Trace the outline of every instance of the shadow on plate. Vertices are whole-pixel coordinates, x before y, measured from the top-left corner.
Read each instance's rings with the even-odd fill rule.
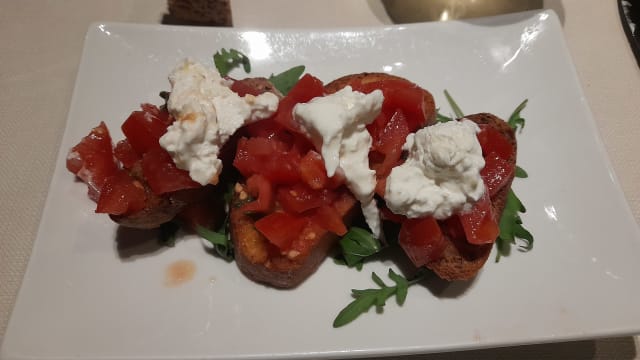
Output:
[[[475,281],[475,278],[468,281],[459,281],[451,282],[441,279],[434,273],[429,271],[425,278],[418,283],[423,286],[436,297],[441,298],[455,298],[460,296],[470,289]],[[405,278],[411,279],[417,271],[414,265],[407,258],[403,251],[398,251],[397,247],[393,246],[382,251],[378,254],[370,257],[365,262],[376,262],[389,263],[395,265]],[[385,274],[377,274],[385,279]]]
[[[119,226],[117,232],[115,241],[117,253],[120,259],[124,262],[134,261],[138,258],[157,255],[159,253],[169,248],[159,242],[159,229],[151,229],[147,230],[130,228]]]
[[[454,281],[452,282],[444,280],[433,274],[431,274],[421,282],[433,295],[439,298],[456,298],[461,296],[472,287],[477,277],[467,281]]]

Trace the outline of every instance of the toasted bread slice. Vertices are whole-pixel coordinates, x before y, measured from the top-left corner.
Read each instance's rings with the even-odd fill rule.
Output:
[[[232,26],[232,18],[230,0],[167,0],[169,14],[181,25],[189,24],[190,25],[197,25]]]
[[[401,77],[385,73],[362,73],[358,74],[354,74],[341,77],[325,85],[325,91],[330,94],[338,91],[348,85],[356,83],[366,84],[379,81],[394,80],[411,83],[410,81]],[[436,122],[436,111],[434,98],[430,92],[414,84],[415,86],[419,88],[424,92],[423,105],[422,107],[426,121],[425,125],[430,125]]]
[[[137,212],[120,215],[109,215],[112,220],[122,226],[141,229],[152,229],[172,220],[184,211],[191,212],[196,211],[202,213],[205,205],[200,203],[205,201],[210,203],[208,212],[219,213],[222,202],[214,204],[210,202],[214,201],[211,194],[215,194],[210,185],[200,188],[183,190],[161,195],[157,195],[152,192],[143,174],[141,164],[136,164],[129,173],[144,187],[146,198],[145,207]],[[281,99],[282,95],[269,80],[263,77],[254,77],[235,81],[241,83],[243,89],[256,94],[271,92]],[[192,214],[185,214],[187,225],[192,228],[194,224],[189,224]],[[207,223],[217,223],[215,219],[210,219]]]
[[[246,202],[246,193],[245,186],[238,183],[235,188],[233,199],[229,211],[230,231],[233,244],[236,264],[247,277],[255,281],[279,288],[292,288],[297,286],[313,273],[327,256],[331,249],[337,242],[338,236],[325,230],[315,229],[307,227],[299,235],[299,241],[314,241],[307,253],[299,253],[295,252],[281,253],[278,248],[270,243],[254,226],[256,219],[239,208]],[[345,192],[334,203],[339,214],[347,225],[359,209],[357,202],[353,196]]]
[[[231,237],[234,245],[235,259],[238,266],[243,273],[252,280],[280,288],[290,288],[298,285],[314,272],[325,258],[338,239],[335,235],[324,230],[315,234],[319,239],[306,254],[283,254],[254,228],[255,218],[243,212],[239,209],[242,203],[240,194],[246,191],[244,185],[238,183],[230,211],[230,221]],[[342,77],[333,81],[325,86],[325,92],[333,93],[354,82],[365,83],[387,80],[396,80],[406,82],[418,86],[403,78],[383,73],[362,73]],[[350,195],[345,195],[338,203],[338,211],[347,224],[360,210],[357,201]],[[427,125],[434,123],[436,114],[433,96],[427,91],[421,88],[424,93],[423,110]],[[304,230],[300,237],[306,236]]]
[[[442,257],[438,260],[429,263],[425,266],[430,269],[443,279],[451,281],[458,280],[468,280],[474,277],[484,265],[494,244],[474,245],[468,243],[464,240],[448,238],[448,242]],[[473,121],[478,124],[484,124],[495,128],[508,139],[514,148],[514,152],[512,158],[508,160],[515,165],[516,159],[517,145],[514,130],[503,120],[492,114],[486,113],[481,113],[465,116],[465,118]],[[497,220],[499,220],[505,206],[508,193],[511,187],[513,175],[507,182],[495,195],[491,197],[493,212]]]

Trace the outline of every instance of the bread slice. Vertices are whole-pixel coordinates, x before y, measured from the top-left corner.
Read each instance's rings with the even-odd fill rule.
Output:
[[[254,226],[256,219],[240,209],[243,204],[247,202],[247,192],[243,184],[238,183],[235,187],[233,199],[229,211],[230,232],[234,248],[235,261],[240,270],[251,280],[279,288],[294,288],[315,272],[337,242],[338,236],[323,229],[312,229],[307,227],[299,235],[299,240],[303,241],[312,234],[315,242],[306,254],[297,254],[296,252],[282,253],[263,236]],[[339,214],[344,220],[347,225],[359,209],[357,202],[349,193],[345,192],[334,204]]]
[[[217,201],[214,197],[220,192],[213,189],[211,184],[200,188],[181,190],[161,195],[154,194],[144,176],[140,163],[136,163],[130,171],[130,175],[134,177],[144,189],[146,196],[145,207],[137,212],[118,215],[109,215],[112,220],[122,226],[141,229],[150,229],[157,228],[163,224],[172,220],[184,211],[192,212],[196,211],[200,213],[207,212],[218,214],[222,204],[221,195]],[[240,83],[244,89],[252,90],[251,93],[259,94],[270,91],[281,99],[282,95],[269,80],[263,77],[253,77],[234,81]],[[211,219],[204,225],[217,224],[216,219]],[[183,219],[188,223],[193,214],[185,214],[188,219]],[[226,156],[229,149],[225,147],[221,156]],[[207,211],[202,211],[206,207],[203,202],[209,203]],[[193,228],[194,224],[185,224]],[[195,210],[192,208],[200,208]]]
[[[440,278],[451,281],[458,280],[470,280],[478,273],[485,263],[492,249],[493,244],[476,245],[469,244],[465,239],[455,239],[448,236],[448,241],[442,257],[438,260],[429,263],[425,266],[435,272]],[[492,114],[486,113],[477,113],[479,114],[468,115],[464,117],[478,124],[482,124],[490,126],[496,129],[508,139],[514,148],[514,152],[509,161],[515,165],[516,160],[517,144],[514,130],[503,120]],[[504,209],[513,178],[513,175],[507,182],[495,195],[491,197],[493,213],[498,221]]]
[[[245,186],[239,182],[236,186],[230,212],[230,227],[236,262],[240,270],[252,280],[280,288],[291,288],[298,285],[314,272],[326,257],[338,240],[337,236],[325,230],[316,229],[318,241],[314,243],[311,250],[306,254],[283,254],[255,229],[254,224],[256,219],[240,210],[243,200],[247,196]],[[367,83],[385,80],[397,80],[410,83],[408,80],[384,73],[362,73],[342,77],[333,81],[325,86],[325,93],[333,93],[354,82]],[[354,197],[346,193],[337,203],[337,209],[347,225],[360,210],[357,202]],[[423,111],[428,124],[435,122],[435,104],[432,96],[428,91],[421,89],[424,93]],[[306,237],[305,230],[299,236]],[[264,83],[258,84],[264,88]]]
[[[177,20],[179,20],[185,24],[224,26],[231,26],[232,22],[231,9],[229,0],[168,0],[168,6],[169,14]]]

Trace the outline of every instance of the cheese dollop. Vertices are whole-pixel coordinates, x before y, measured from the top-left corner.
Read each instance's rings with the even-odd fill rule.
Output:
[[[392,212],[414,218],[433,216],[437,219],[446,219],[459,210],[469,210],[472,204],[483,195],[485,188],[480,173],[485,164],[482,154],[482,150],[476,135],[480,130],[477,124],[467,119],[452,121],[426,127],[407,137],[404,147],[408,152],[407,162],[393,168],[387,180],[384,197],[387,205]]]
[[[380,112],[384,98],[380,89],[367,94],[352,90],[351,86],[347,86],[341,90],[327,96],[314,98],[307,103],[297,104],[293,110],[294,117],[307,133],[317,149],[321,151],[327,173],[331,177],[338,171],[342,171],[345,177],[347,186],[361,203],[365,218],[374,235],[379,238],[381,232],[380,225],[380,214],[373,198],[376,183],[375,172],[369,168],[368,154],[372,144],[372,139],[366,128],[377,116]]]
[[[235,131],[247,123],[270,117],[278,108],[278,96],[268,92],[258,96],[248,95],[241,97],[230,89],[231,82],[222,78],[216,70],[186,58],[168,75],[172,89],[167,104],[168,110],[176,121],[168,127],[167,131],[160,139],[160,144],[171,156],[177,167],[188,171],[191,178],[202,185],[209,183],[216,184],[222,168],[222,161],[217,157],[222,147]]]

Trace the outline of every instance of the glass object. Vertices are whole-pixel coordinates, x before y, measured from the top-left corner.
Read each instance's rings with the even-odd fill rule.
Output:
[[[381,0],[384,6],[391,19],[396,23],[407,23],[429,21],[441,21],[497,15],[507,13],[539,9],[543,8],[543,0],[519,0],[515,1],[511,0]]]

